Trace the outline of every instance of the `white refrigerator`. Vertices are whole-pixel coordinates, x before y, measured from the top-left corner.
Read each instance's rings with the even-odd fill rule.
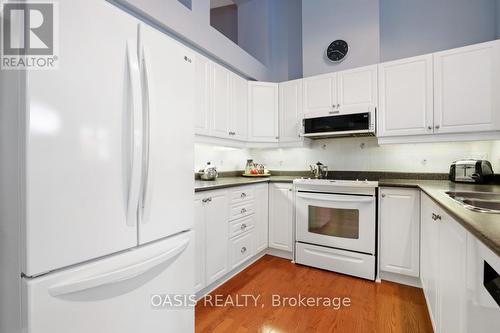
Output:
[[[190,305],[156,309],[151,302],[154,295],[191,295],[194,287],[193,190],[193,115],[194,57],[190,49],[104,0],[66,0],[58,2],[59,42],[58,68],[49,70],[0,71],[1,114],[0,225],[0,333],[61,333],[194,332],[194,309]]]

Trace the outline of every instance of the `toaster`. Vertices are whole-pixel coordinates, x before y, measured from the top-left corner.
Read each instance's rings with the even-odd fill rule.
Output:
[[[484,160],[466,159],[468,160],[459,160],[452,163],[450,167],[449,180],[454,182],[475,183],[484,184],[482,183],[487,183],[493,180],[494,175],[490,161]]]

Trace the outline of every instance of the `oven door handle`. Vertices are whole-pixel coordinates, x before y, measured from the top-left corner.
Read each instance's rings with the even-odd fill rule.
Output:
[[[306,199],[310,199],[335,202],[341,202],[364,203],[369,203],[374,202],[375,199],[374,196],[355,196],[328,194],[311,193],[297,192],[297,197]]]

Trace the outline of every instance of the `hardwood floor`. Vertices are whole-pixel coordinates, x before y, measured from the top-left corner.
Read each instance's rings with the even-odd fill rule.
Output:
[[[199,301],[196,307],[196,332],[227,332],[236,333],[259,332],[271,333],[309,332],[433,332],[422,291],[420,289],[388,282],[376,283],[356,278],[299,265],[294,265],[290,261],[270,256],[265,256],[217,289],[206,298]],[[281,295],[280,301],[282,305],[284,295],[298,300],[299,294],[303,297],[310,297],[315,303],[320,296],[322,305],[325,299],[350,298],[350,306],[345,306],[335,310],[336,301],[326,306],[301,307],[293,306],[293,301],[289,301],[286,306],[273,306],[273,295]],[[260,296],[255,304],[252,297],[246,296],[248,301],[244,307],[244,295]],[[278,305],[278,296],[274,296],[274,305]],[[226,306],[216,307],[221,304],[228,302]]]

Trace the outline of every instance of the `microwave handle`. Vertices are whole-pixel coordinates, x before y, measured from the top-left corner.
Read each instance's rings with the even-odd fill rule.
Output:
[[[367,196],[359,197],[330,194],[309,193],[299,192],[295,196],[306,199],[311,199],[325,201],[341,202],[364,203],[369,203],[374,202],[375,199],[374,196]]]

